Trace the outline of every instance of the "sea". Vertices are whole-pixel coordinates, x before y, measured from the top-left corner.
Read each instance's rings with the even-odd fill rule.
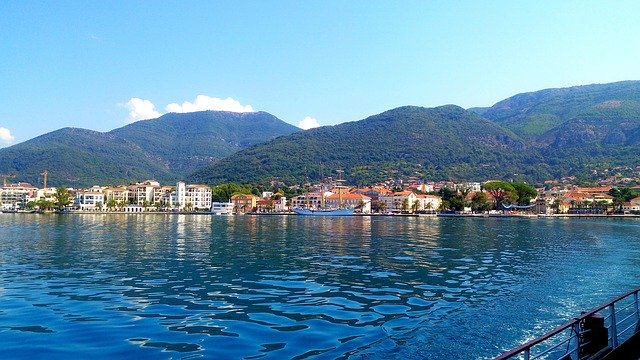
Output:
[[[370,217],[236,216],[136,214],[0,214],[0,359],[466,359],[488,359],[537,336],[598,305],[640,286],[640,219],[580,218],[455,218],[386,216]]]

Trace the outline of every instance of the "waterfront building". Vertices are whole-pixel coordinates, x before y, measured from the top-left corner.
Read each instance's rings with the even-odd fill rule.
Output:
[[[352,193],[334,193],[325,198],[325,203],[326,207],[331,208],[343,208],[356,209],[357,212],[364,213],[371,213],[371,198],[367,196],[362,194]]]
[[[416,200],[414,201],[418,204],[416,209],[419,210],[434,211],[438,210],[442,202],[441,197],[433,195],[416,195]],[[411,208],[414,208],[413,203]]]
[[[128,200],[128,189],[125,187],[106,187],[103,191],[105,203],[108,201],[113,200],[118,204],[126,204]]]
[[[244,213],[254,211],[256,207],[257,203],[257,197],[252,194],[238,194],[231,197],[231,201],[234,205],[234,211],[238,213]]]
[[[311,208],[316,209],[321,207],[323,194],[320,192],[311,192],[307,193],[292,198],[291,203],[293,208]]]
[[[399,192],[395,192],[390,194],[380,196],[378,201],[385,203],[387,210],[392,211],[407,211],[411,209],[414,202],[417,198],[416,194],[410,191],[403,191]]]
[[[175,191],[170,195],[170,202],[175,209],[182,210],[210,210],[212,205],[212,192],[210,187],[206,185],[188,184],[180,180],[176,185]]]
[[[5,210],[15,210],[25,208],[28,200],[36,195],[38,189],[29,183],[20,182],[15,184],[8,184],[0,188],[0,209]]]
[[[147,180],[146,182],[129,185],[127,188],[128,192],[128,204],[134,204],[141,205],[154,203],[154,197],[155,189],[160,188],[159,182],[152,180]]]
[[[75,194],[73,206],[77,209],[82,210],[100,210],[105,203],[104,198],[104,193],[90,190],[84,191],[77,191]]]
[[[193,210],[207,210],[211,208],[212,200],[212,191],[210,187],[206,185],[199,185],[195,184],[193,185],[187,185],[187,192],[186,196],[187,200],[187,203],[190,203]]]
[[[360,194],[364,195],[368,197],[373,201],[377,201],[381,195],[387,195],[392,193],[392,191],[384,187],[380,186],[374,186],[376,187],[372,187],[358,188],[353,191],[353,193]]]
[[[214,214],[219,215],[228,215],[233,213],[234,207],[235,206],[233,202],[212,202],[211,208],[211,212]]]

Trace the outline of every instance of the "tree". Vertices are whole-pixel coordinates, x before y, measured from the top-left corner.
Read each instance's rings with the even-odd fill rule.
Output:
[[[412,206],[412,210],[413,212],[417,212],[421,210],[422,206],[421,202],[418,200],[417,200],[413,202]]]
[[[58,211],[62,211],[65,207],[71,203],[71,198],[68,191],[65,187],[57,187],[54,196],[54,204]]]
[[[107,200],[106,205],[108,210],[113,211],[113,209],[117,207],[117,201],[114,199],[109,199],[111,200]]]
[[[465,199],[462,195],[458,194],[454,196],[449,200],[450,206],[450,208],[455,211],[463,211],[467,204],[466,203]]]
[[[477,192],[473,197],[471,201],[471,205],[472,211],[477,212],[481,212],[488,211],[491,209],[492,205],[486,193],[482,192]]]
[[[517,196],[515,188],[509,183],[504,181],[491,181],[482,185],[482,189],[489,193],[493,197],[494,201],[494,208],[499,209],[500,205],[504,203],[510,203],[515,200],[517,200]]]
[[[387,207],[386,203],[382,201],[377,200],[373,200],[371,204],[371,208],[372,212],[380,213],[385,211]]]
[[[401,211],[403,212],[407,212],[409,208],[409,202],[407,198],[406,198],[402,201],[401,206]]]
[[[514,182],[511,184],[514,189],[517,197],[517,205],[524,206],[531,204],[531,200],[537,196],[537,190],[532,186],[524,182]]]

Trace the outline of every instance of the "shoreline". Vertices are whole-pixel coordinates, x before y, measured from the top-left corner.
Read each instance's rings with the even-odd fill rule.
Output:
[[[527,218],[532,219],[555,218],[561,219],[566,218],[628,218],[632,219],[636,218],[640,218],[640,214],[485,214],[449,214],[445,213],[423,214],[401,214],[375,213],[373,214],[354,214],[349,216],[358,217],[427,217],[431,218],[435,217],[448,218]],[[0,212],[0,214],[41,215],[55,214],[64,215],[168,215],[198,215],[221,216],[304,216],[289,212],[275,212],[271,213],[267,212],[256,212],[233,214],[223,214],[208,212],[169,212],[153,211],[137,212],[115,211],[75,211],[58,213],[52,212]],[[332,216],[335,217],[346,217],[344,216]]]

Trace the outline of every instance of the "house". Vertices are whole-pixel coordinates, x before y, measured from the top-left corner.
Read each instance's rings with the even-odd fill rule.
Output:
[[[244,213],[254,211],[256,207],[257,203],[257,196],[250,194],[238,194],[231,197],[230,201],[234,204],[234,211],[237,213]]]
[[[632,199],[628,202],[626,202],[622,205],[622,209],[625,214],[633,212],[640,212],[640,197],[637,197]]]
[[[414,203],[411,208],[420,211],[424,210],[429,211],[433,211],[438,210],[442,202],[441,197],[433,195],[416,195],[416,199]],[[418,204],[415,207],[414,204]]]

